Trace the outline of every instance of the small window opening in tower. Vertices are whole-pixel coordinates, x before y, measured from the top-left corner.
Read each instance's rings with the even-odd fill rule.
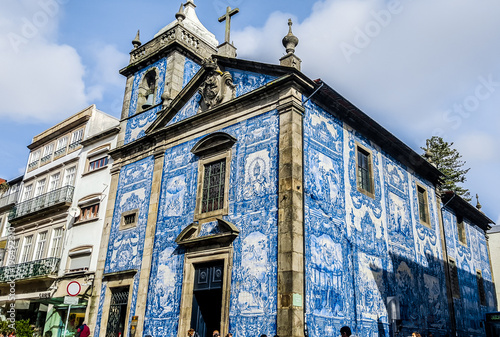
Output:
[[[143,85],[144,91],[143,96],[145,100],[141,107],[142,107],[143,110],[147,109],[154,105],[154,97],[156,89],[156,75],[155,71],[150,71],[145,75],[144,80],[144,87]]]

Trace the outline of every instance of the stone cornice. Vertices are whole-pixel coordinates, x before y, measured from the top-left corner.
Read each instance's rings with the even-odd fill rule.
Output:
[[[166,52],[179,47],[193,54],[193,58],[199,61],[205,58],[209,58],[212,54],[216,54],[217,51],[195,35],[195,34],[181,24],[176,24],[175,26],[148,42],[130,52],[130,64],[126,67],[120,70],[121,75],[128,76],[138,70],[164,56]]]
[[[230,101],[219,105],[205,112],[200,113],[174,124],[151,131],[152,127],[148,131],[145,137],[112,150],[110,154],[114,160],[113,169],[120,167],[165,150],[171,146],[189,140],[252,117],[277,108],[279,93],[288,88],[300,88],[306,91],[312,91],[312,86],[294,74],[288,74],[259,88]],[[158,113],[164,114],[166,110]]]

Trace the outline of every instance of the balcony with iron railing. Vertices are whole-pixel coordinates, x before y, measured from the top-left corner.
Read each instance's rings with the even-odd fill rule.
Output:
[[[52,154],[49,154],[44,156],[40,159],[41,166],[42,165],[48,162],[52,159]]]
[[[70,144],[69,143],[68,150],[68,151],[72,151],[73,150],[77,147],[79,146],[81,141],[79,140],[74,142]]]
[[[63,147],[59,149],[54,152],[54,158],[57,158],[65,154],[66,150],[66,146]]]
[[[11,193],[0,198],[0,208],[10,205],[14,205],[16,203],[19,193],[19,191],[16,192],[12,193]]]
[[[26,215],[41,211],[50,207],[58,205],[62,205],[66,204],[70,205],[72,201],[74,190],[74,186],[66,186],[22,202],[16,205],[11,211],[9,215],[9,220],[13,221]]]
[[[0,283],[3,283],[39,277],[55,275],[57,274],[60,261],[60,258],[50,257],[52,258],[48,258],[22,263],[9,266],[0,267]]]
[[[39,160],[36,160],[32,161],[32,162],[28,164],[28,170],[31,170],[37,167],[39,162]]]

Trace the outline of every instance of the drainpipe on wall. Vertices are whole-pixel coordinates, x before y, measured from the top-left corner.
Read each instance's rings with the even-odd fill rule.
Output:
[[[454,303],[451,286],[451,280],[450,269],[448,263],[448,255],[444,224],[443,210],[451,201],[456,195],[455,192],[447,203],[440,207],[441,203],[441,196],[436,188],[436,195],[437,205],[440,210],[440,215],[438,218],[440,226],[441,238],[442,247],[443,251],[443,256],[445,271],[446,286],[447,292],[448,306],[450,314],[450,318],[452,333],[453,336],[457,336],[456,322],[454,306]]]

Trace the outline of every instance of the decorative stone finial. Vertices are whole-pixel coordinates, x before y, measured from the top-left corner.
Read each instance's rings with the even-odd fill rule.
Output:
[[[287,35],[284,37],[282,41],[283,45],[286,49],[287,54],[293,53],[295,52],[295,48],[298,44],[299,43],[299,39],[295,36],[293,35],[292,30],[292,26],[293,24],[291,19],[289,19],[288,22],[289,27],[289,31]]]
[[[185,13],[184,15],[183,7],[184,7],[182,3],[181,4],[179,10],[175,15],[175,18],[179,21],[177,22],[182,22],[186,17]]]
[[[292,30],[292,24],[293,24],[291,19],[288,20],[289,30],[288,34],[284,37],[282,41],[283,45],[286,49],[287,54],[280,59],[280,65],[294,68],[300,71],[301,69],[301,59],[294,54],[295,48],[299,43],[299,39],[293,35]]]
[[[136,36],[132,42],[132,43],[134,47],[134,49],[135,49],[142,45],[141,41],[140,40],[140,32],[138,29]]]
[[[476,194],[476,198],[477,202],[476,207],[478,210],[481,210],[482,206],[479,201],[478,194]]]

